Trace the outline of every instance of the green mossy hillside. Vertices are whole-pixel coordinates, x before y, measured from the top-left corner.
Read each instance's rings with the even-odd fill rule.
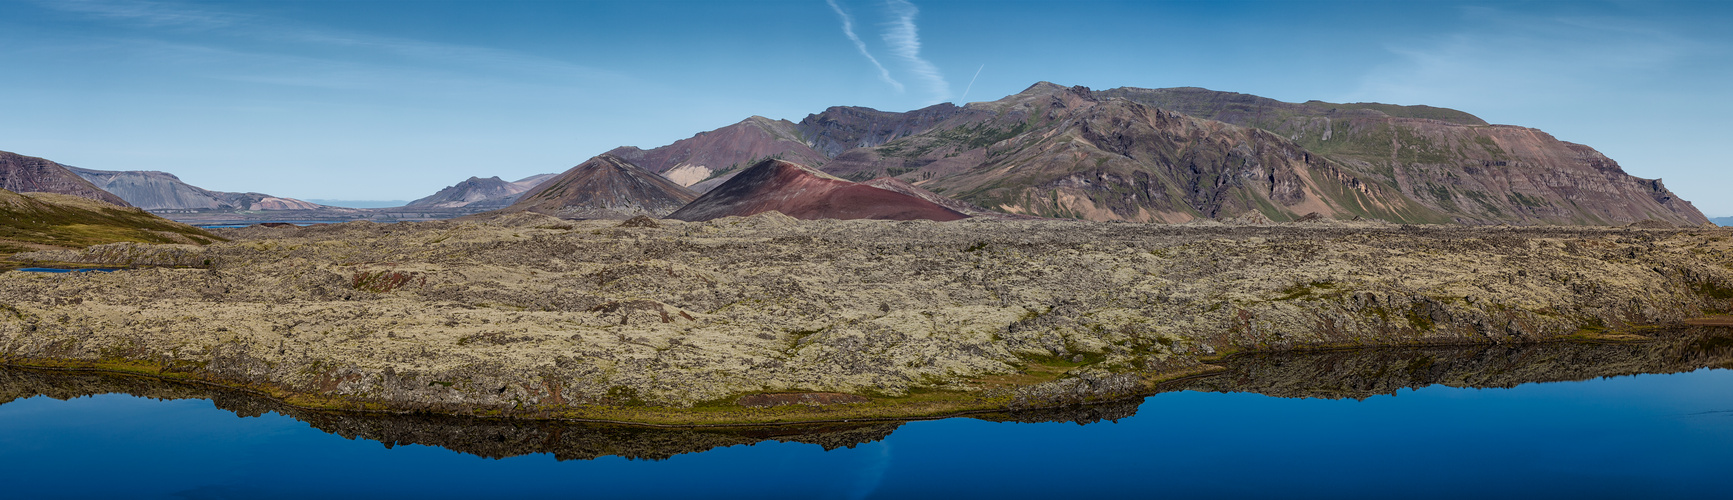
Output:
[[[164,219],[141,209],[122,207],[74,196],[46,193],[21,194],[0,189],[0,266],[8,266],[5,260],[15,253],[38,250],[82,248],[93,245],[119,242],[205,244],[224,240],[202,229]]]

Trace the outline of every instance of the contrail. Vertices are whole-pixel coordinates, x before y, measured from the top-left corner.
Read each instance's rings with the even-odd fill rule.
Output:
[[[880,72],[880,79],[893,86],[900,94],[904,89],[903,84],[893,79],[887,69],[871,55],[863,41],[858,37],[852,28],[852,17],[846,12],[833,0],[826,0],[827,4],[838,14],[842,21],[844,34],[855,44],[860,53],[868,59]]]
[[[979,69],[978,67],[977,73],[972,77],[970,82],[966,87],[965,91],[959,99],[961,101],[965,104],[967,103],[966,98],[967,95],[972,88],[972,84],[976,81],[982,69],[984,69],[984,63]]]
[[[893,52],[908,63],[916,77],[924,81],[932,95],[934,102],[941,102],[949,97],[949,88],[938,68],[920,56],[919,52],[921,46],[914,20],[919,10],[907,0],[890,0],[886,3],[896,18],[887,29],[882,36]]]

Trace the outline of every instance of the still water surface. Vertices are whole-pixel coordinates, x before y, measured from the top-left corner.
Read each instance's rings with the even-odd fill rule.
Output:
[[[1393,498],[1733,498],[1733,376],[1726,339],[1685,348],[1646,346],[1557,346],[1546,348],[1449,348],[1274,356],[1241,360],[1227,372],[1136,401],[1069,410],[858,426],[709,433],[594,426],[492,422],[436,417],[385,419],[303,412],[235,396],[135,379],[0,369],[0,417],[0,478],[8,498],[615,498],[723,497],[728,498]]]

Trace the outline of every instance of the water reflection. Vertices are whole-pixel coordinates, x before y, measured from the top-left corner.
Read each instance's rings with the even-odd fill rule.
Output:
[[[1376,395],[1395,394],[1398,390],[1436,385],[1464,388],[1508,388],[1527,383],[1573,381],[1622,375],[1682,373],[1704,368],[1733,368],[1733,329],[1722,327],[1692,327],[1655,333],[1657,341],[1633,343],[1558,343],[1531,345],[1500,345],[1379,348],[1318,352],[1259,353],[1242,356],[1223,364],[1226,371],[1172,385],[1167,388],[1211,392],[1250,392],[1288,398],[1364,399]]]
[[[434,446],[491,459],[546,452],[561,460],[588,460],[606,456],[658,460],[689,453],[767,441],[809,443],[829,450],[882,441],[904,422],[832,423],[766,427],[666,428],[546,421],[518,421],[430,415],[373,415],[304,410],[236,391],[135,377],[43,371],[0,367],[0,404],[41,395],[59,399],[115,393],[162,400],[209,399],[219,408],[247,418],[274,412],[299,420],[327,433],[382,443],[386,448],[412,444]],[[1484,388],[1511,387],[1524,383],[1581,380],[1620,375],[1685,372],[1708,367],[1733,367],[1733,332],[1726,328],[1702,327],[1659,333],[1660,341],[1624,344],[1569,344],[1389,348],[1297,353],[1267,353],[1235,357],[1223,363],[1225,371],[1166,384],[1159,391],[1249,392],[1281,397],[1357,399],[1431,385]],[[1072,422],[1084,424],[1125,419],[1137,414],[1142,398],[1089,406],[971,415],[975,419],[1002,422]]]

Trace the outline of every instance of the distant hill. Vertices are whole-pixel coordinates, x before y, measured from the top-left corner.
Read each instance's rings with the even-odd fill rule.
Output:
[[[560,174],[540,174],[508,183],[497,176],[486,178],[472,177],[455,185],[447,187],[432,195],[407,203],[408,207],[447,208],[470,207],[488,207],[495,208],[508,206],[514,203],[521,194],[530,190],[547,180],[555,177]]]
[[[597,219],[623,219],[641,215],[662,217],[697,198],[697,194],[668,179],[639,167],[619,157],[605,153],[588,160],[555,177],[546,180],[517,197],[517,201],[499,212],[534,212],[566,218]]]
[[[113,205],[128,206],[128,202],[82,178],[66,166],[42,158],[26,156],[10,152],[0,151],[0,188],[16,193],[43,192],[64,194],[102,201]]]
[[[1733,217],[1718,217],[1709,220],[1719,226],[1733,226]]]
[[[799,219],[861,219],[906,220],[921,219],[943,221],[964,219],[967,215],[922,198],[889,189],[854,183],[788,161],[768,159],[743,170],[736,176],[671,214],[667,218],[689,221],[702,221],[731,216],[747,216],[774,211]]]
[[[167,220],[135,207],[125,207],[71,195],[41,192],[22,194],[0,189],[0,260],[14,253],[29,251],[83,248],[91,245],[120,242],[206,244],[222,239],[201,229]]]
[[[253,192],[242,193],[211,191],[185,183],[173,174],[157,171],[108,171],[69,167],[69,170],[98,187],[119,197],[131,205],[150,210],[181,209],[274,210],[316,210],[324,207],[316,203]]]
[[[455,208],[494,200],[511,199],[528,189],[506,181],[496,176],[484,179],[472,176],[466,180],[443,189],[430,196],[408,202],[407,207]],[[510,205],[509,201],[502,205]]]

